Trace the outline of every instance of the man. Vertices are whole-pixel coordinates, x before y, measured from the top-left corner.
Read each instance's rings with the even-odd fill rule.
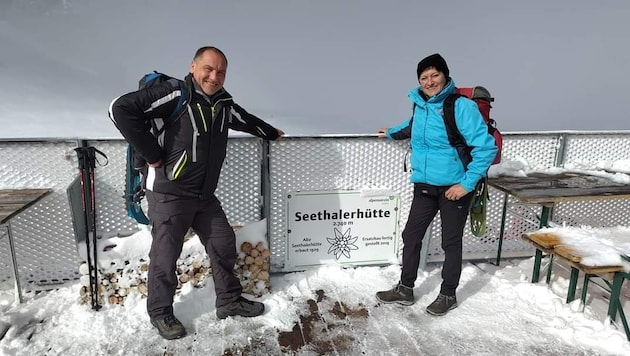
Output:
[[[229,128],[250,133],[264,139],[275,140],[285,134],[251,114],[235,103],[229,93],[223,88],[228,64],[226,56],[219,48],[207,46],[197,50],[190,66],[190,73],[183,81],[171,80],[121,96],[110,103],[109,116],[124,137],[147,162],[146,193],[153,238],[149,258],[147,311],[153,324],[165,339],[180,338],[186,334],[185,328],[174,315],[172,304],[177,284],[176,262],[181,253],[185,234],[191,226],[198,235],[210,258],[216,295],[216,316],[221,319],[231,316],[255,317],[264,313],[264,304],[241,297],[242,288],[233,271],[237,255],[234,233],[217,198],[214,194],[226,152]],[[150,132],[151,126],[163,122],[165,128],[159,140]],[[173,115],[181,98],[187,101],[181,114]]]

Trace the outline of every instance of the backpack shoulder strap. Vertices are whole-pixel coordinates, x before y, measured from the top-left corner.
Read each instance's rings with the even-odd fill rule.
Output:
[[[171,78],[167,80],[172,86],[181,90],[181,94],[178,102],[172,113],[170,114],[169,119],[171,120],[165,120],[162,125],[158,126],[153,122],[152,123],[153,129],[156,137],[161,135],[167,127],[171,125],[175,122],[179,120],[183,114],[187,109],[190,100],[192,96],[192,92],[191,91],[186,84],[186,82],[182,80],[174,78]]]
[[[443,106],[443,117],[445,124],[446,129],[449,142],[453,147],[457,147],[462,145],[465,146],[465,142],[457,126],[455,116],[455,104],[456,100],[460,97],[466,97],[461,94],[453,93],[448,96],[444,101]]]
[[[467,146],[463,137],[457,126],[455,118],[455,102],[460,97],[467,97],[464,95],[453,93],[446,98],[443,104],[443,118],[444,120],[448,138],[450,145],[455,148],[465,169],[472,160],[471,153],[471,148]]]
[[[191,95],[190,91],[187,86],[185,81],[178,79],[174,78],[170,78],[168,81],[172,86],[181,90],[181,94],[178,103],[173,111],[170,116],[172,117],[179,116],[183,110],[182,110],[186,105],[190,99]]]

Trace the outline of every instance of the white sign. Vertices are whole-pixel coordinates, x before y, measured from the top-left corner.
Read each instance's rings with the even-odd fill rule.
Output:
[[[293,192],[287,196],[287,245],[285,269],[291,271],[329,264],[354,265],[385,264],[397,261],[399,205],[400,195],[388,195],[384,196],[362,195],[360,191],[312,191],[308,192]]]

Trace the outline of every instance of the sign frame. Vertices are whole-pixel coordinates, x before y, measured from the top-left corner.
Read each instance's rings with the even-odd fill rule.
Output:
[[[400,204],[400,195],[389,191],[332,190],[334,191],[297,191],[288,193],[286,202],[287,222],[286,234],[285,271],[298,271],[325,265],[359,266],[368,265],[382,265],[398,263],[398,251]]]

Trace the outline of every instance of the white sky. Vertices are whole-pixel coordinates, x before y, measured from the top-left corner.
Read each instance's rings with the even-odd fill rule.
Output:
[[[243,106],[293,135],[375,133],[377,128],[396,125],[408,117],[411,107],[405,93],[417,84],[414,70],[419,59],[438,51],[447,59],[455,82],[460,86],[485,85],[496,98],[493,115],[503,131],[570,130],[627,130],[628,112],[624,106],[630,74],[630,50],[624,44],[630,31],[630,2],[623,0],[569,0],[547,1],[456,0],[446,1],[378,0],[318,1],[294,0],[243,1],[101,0],[3,0],[0,4],[0,138],[51,137],[111,138],[120,136],[105,114],[111,99],[137,87],[138,78],[155,69],[177,76],[186,75],[193,52],[202,45],[216,45],[227,53],[230,62],[226,87]],[[73,122],[73,131],[63,130],[63,122]]]
[[[419,272],[414,291],[417,303],[409,307],[378,305],[374,296],[376,291],[389,288],[399,280],[400,266],[396,264],[382,267],[366,266],[346,269],[335,266],[323,266],[302,272],[271,274],[271,292],[257,299],[265,304],[266,310],[262,316],[250,319],[237,317],[218,320],[215,315],[213,282],[209,278],[204,288],[193,288],[187,283],[175,300],[174,311],[190,333],[187,337],[173,341],[164,341],[149,323],[144,299],[135,291],[127,295],[124,306],[107,304],[98,313],[79,303],[80,280],[53,291],[26,295],[24,304],[14,306],[10,286],[0,288],[0,336],[0,354],[5,355],[189,355],[217,355],[230,348],[234,353],[249,346],[255,355],[278,354],[278,332],[290,332],[301,315],[309,315],[308,299],[317,300],[316,291],[322,289],[327,297],[317,304],[324,320],[338,326],[323,333],[321,324],[314,324],[315,337],[322,341],[339,335],[353,338],[350,348],[337,350],[344,355],[629,355],[630,345],[622,329],[617,329],[606,320],[607,303],[605,295],[591,287],[587,306],[583,312],[578,301],[566,305],[567,273],[555,267],[550,289],[543,281],[533,285],[530,281],[534,258],[515,260],[503,260],[499,267],[486,263],[465,262],[457,294],[459,307],[442,317],[430,316],[423,310],[439,293],[441,264],[431,264]],[[554,227],[549,229],[567,240],[607,245],[611,248],[596,248],[588,258],[594,265],[617,262],[619,253],[630,253],[630,227],[595,229],[584,227]],[[99,240],[99,249],[110,244],[116,247],[98,254],[101,273],[112,273],[122,266],[140,271],[140,258],[147,259],[151,239],[148,230],[144,229],[130,237]],[[630,172],[630,161],[603,162],[579,165],[583,173],[606,175],[618,182],[627,182],[630,177],[623,173],[603,173],[602,168],[616,167],[620,171]],[[533,172],[549,172],[530,162],[506,161],[494,168],[492,174],[523,175]],[[265,221],[247,225],[237,231],[237,246],[246,241],[257,243],[264,240]],[[335,302],[343,302],[349,310],[367,309],[369,318],[352,317],[337,319],[331,311]],[[187,241],[182,255],[195,261],[204,259],[204,251],[197,238]],[[313,350],[300,349],[297,355],[313,355]],[[84,245],[77,248],[84,253]]]

